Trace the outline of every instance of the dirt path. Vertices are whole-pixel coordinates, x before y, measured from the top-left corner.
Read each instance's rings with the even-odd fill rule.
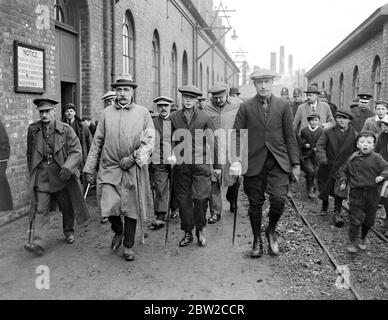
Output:
[[[87,227],[77,229],[76,242],[72,246],[64,243],[61,230],[61,217],[59,213],[53,217],[49,233],[50,245],[44,257],[37,258],[24,251],[23,246],[26,240],[27,218],[22,219],[0,229],[0,299],[189,299],[280,299],[293,298],[284,294],[288,281],[276,275],[271,267],[275,259],[266,255],[258,260],[252,260],[249,256],[251,233],[245,207],[241,207],[238,218],[238,235],[235,246],[231,246],[233,215],[225,209],[223,218],[218,224],[208,226],[206,230],[207,244],[205,248],[198,247],[196,242],[185,248],[179,248],[178,243],[182,235],[179,224],[179,219],[173,220],[170,226],[170,234],[167,253],[164,252],[164,240],[165,230],[147,231],[148,235],[145,245],[141,245],[138,230],[135,248],[136,261],[132,262],[125,262],[122,257],[122,249],[115,253],[111,253],[109,248],[112,235],[109,224],[101,225],[99,217],[95,213]],[[50,271],[50,290],[37,290],[35,284],[37,276],[36,268],[41,265],[48,266]],[[91,194],[88,200],[91,208],[91,212],[95,212],[95,202]]]

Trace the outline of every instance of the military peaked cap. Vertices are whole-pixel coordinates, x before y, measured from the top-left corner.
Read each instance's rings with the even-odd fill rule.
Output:
[[[58,101],[50,98],[44,97],[40,98],[38,98],[33,100],[33,103],[37,106],[37,110],[40,111],[46,110],[53,109],[55,105],[59,103]],[[46,104],[44,107],[43,104]]]

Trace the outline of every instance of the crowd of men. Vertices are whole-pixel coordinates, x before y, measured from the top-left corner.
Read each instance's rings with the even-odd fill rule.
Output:
[[[315,200],[317,188],[322,202],[322,215],[328,215],[329,196],[334,197],[334,225],[341,228],[344,224],[341,207],[344,198],[350,198],[349,252],[353,253],[366,248],[366,235],[374,223],[380,199],[380,186],[388,176],[388,129],[387,102],[383,100],[376,101],[374,113],[368,107],[370,95],[362,94],[357,102],[352,103],[350,111],[335,106],[326,92],[314,85],[307,87],[305,100],[301,89],[294,89],[292,102],[288,96],[288,88],[283,88],[280,99],[271,92],[276,73],[261,68],[250,76],[257,91],[255,96],[245,101],[239,99],[239,88],[229,88],[224,84],[216,84],[208,90],[209,99],[194,85],[180,87],[182,105],[173,112],[175,100],[166,96],[157,97],[154,101],[158,112],[152,116],[149,109],[134,102],[134,92],[138,86],[129,75],[121,77],[111,84],[112,90],[103,95],[104,107],[99,122],[93,123],[89,118],[82,122],[76,115],[76,105],[65,104],[63,122],[56,120],[55,106],[59,101],[46,97],[34,100],[41,119],[28,127],[27,156],[33,206],[30,211],[30,237],[25,249],[37,255],[44,255],[50,214],[57,205],[62,212],[65,240],[69,245],[75,242],[74,223],[84,223],[91,216],[82,194],[92,185],[96,186],[97,201],[102,223],[110,222],[114,235],[110,247],[114,252],[123,245],[123,258],[129,262],[135,259],[134,246],[137,226],[140,226],[141,236],[144,242],[144,223],[150,213],[154,217],[149,229],[158,230],[179,214],[183,236],[179,243],[180,247],[188,246],[193,240],[194,226],[198,245],[202,247],[206,246],[206,224],[216,224],[222,217],[222,189],[227,188],[226,198],[230,204],[230,211],[236,213],[238,192],[241,182],[249,201],[248,211],[253,235],[252,259],[263,255],[262,223],[263,205],[268,194],[269,208],[269,221],[264,233],[267,240],[269,254],[279,255],[279,247],[276,229],[285,207],[291,181],[299,181],[301,169],[305,172],[307,197]],[[383,197],[382,203],[388,211],[388,202]],[[358,243],[359,229],[362,237]],[[388,222],[384,227],[388,234]]]

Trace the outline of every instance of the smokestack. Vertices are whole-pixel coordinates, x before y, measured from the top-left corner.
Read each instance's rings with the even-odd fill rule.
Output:
[[[288,72],[291,78],[293,74],[293,56],[291,53],[288,58],[289,58],[288,61],[288,70],[289,70]]]
[[[270,70],[276,73],[277,71],[277,56],[276,52],[271,52],[270,65]]]
[[[280,69],[279,71],[280,75],[284,75],[285,73],[285,48],[286,47],[282,46],[280,48]]]

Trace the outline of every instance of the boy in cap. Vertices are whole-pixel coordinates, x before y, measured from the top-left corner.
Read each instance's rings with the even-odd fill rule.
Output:
[[[320,126],[320,115],[317,113],[311,113],[307,118],[309,122],[309,125],[301,130],[300,137],[302,168],[305,172],[306,182],[306,189],[308,197],[311,199],[315,197],[313,186],[315,177],[317,170],[316,149],[316,145],[323,131],[323,130]]]
[[[184,247],[190,244],[193,240],[192,229],[196,226],[196,234],[199,246],[206,246],[206,241],[204,230],[206,223],[206,214],[211,194],[211,187],[212,175],[211,164],[216,175],[221,176],[220,164],[218,166],[218,148],[217,139],[213,139],[211,135],[198,139],[197,135],[203,133],[208,129],[213,133],[215,128],[209,116],[202,110],[196,107],[197,100],[202,94],[198,88],[192,85],[187,85],[178,89],[182,96],[182,109],[177,111],[170,116],[172,124],[174,147],[174,155],[169,160],[172,164],[177,163],[174,168],[174,191],[178,203],[181,220],[181,229],[186,233],[179,243],[179,247]],[[208,151],[214,151],[214,159],[210,158]]]
[[[385,161],[388,161],[388,117],[384,117],[383,119],[379,121],[382,129],[382,131],[378,137],[375,149],[375,152],[381,154]],[[385,212],[385,219],[383,227],[384,231],[386,237],[388,237],[388,199],[386,198],[382,198],[382,202],[384,206]]]
[[[345,109],[338,109],[336,117],[336,126],[323,131],[322,135],[318,141],[316,154],[319,165],[318,174],[318,185],[320,193],[319,197],[322,201],[322,215],[326,215],[329,204],[329,196],[334,197],[334,223],[336,227],[341,228],[344,223],[341,213],[343,196],[334,192],[334,187],[336,182],[339,178],[344,166],[350,157],[356,150],[356,131],[349,125],[353,117],[351,113]]]
[[[375,135],[371,132],[367,131],[363,131],[357,135],[357,143],[358,151],[353,154],[348,161],[341,175],[341,190],[345,190],[347,184],[350,190],[349,195],[349,216],[350,220],[349,233],[350,244],[347,248],[348,253],[356,253],[357,249],[356,245],[361,227],[361,234],[359,248],[365,251],[366,247],[366,238],[370,228],[374,226],[379,200],[378,184],[388,179],[388,162],[385,161],[382,156],[374,151],[376,139]]]
[[[26,250],[40,256],[45,252],[46,237],[50,220],[50,204],[54,198],[59,205],[63,216],[63,229],[65,236],[65,241],[69,244],[74,243],[74,223],[76,218],[78,224],[84,223],[89,217],[89,212],[83,197],[79,179],[79,167],[82,160],[82,151],[80,142],[75,132],[68,124],[55,120],[55,106],[59,102],[49,98],[41,98],[33,100],[40,114],[40,120],[31,124],[28,128],[27,141],[27,162],[30,175],[30,185],[33,195],[30,219],[35,220],[35,230],[32,240],[25,246]]]
[[[373,133],[377,136],[381,133],[382,129],[380,125],[380,121],[385,117],[387,116],[388,106],[388,102],[384,100],[377,100],[375,104],[375,111],[376,115],[366,120],[363,128],[362,131],[369,131]]]
[[[167,213],[169,208],[169,192],[173,191],[169,184],[172,169],[171,164],[166,160],[172,155],[172,137],[170,113],[172,103],[175,101],[169,97],[161,96],[154,99],[154,103],[156,103],[159,115],[153,118],[153,122],[155,127],[155,147],[152,154],[150,169],[151,177],[151,185],[153,189],[153,196],[156,219],[151,225],[150,229],[157,230],[164,227]]]

